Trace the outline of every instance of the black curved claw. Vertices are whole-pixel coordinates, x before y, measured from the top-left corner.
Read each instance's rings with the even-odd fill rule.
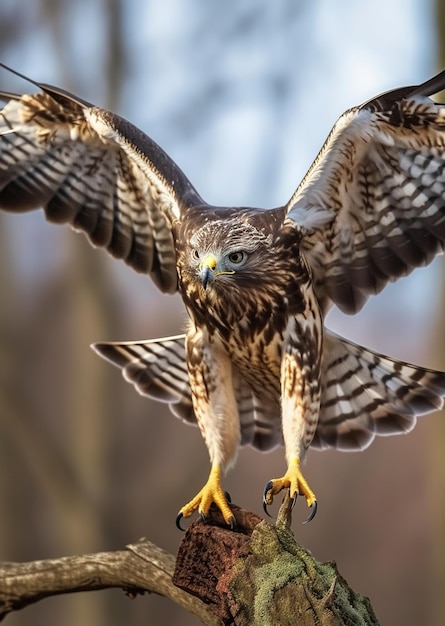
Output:
[[[201,519],[204,524],[208,523],[207,522],[207,518],[206,515],[202,512],[199,513]]]
[[[185,530],[181,525],[181,520],[183,519],[183,515],[180,511],[176,517],[176,526],[180,531],[185,532]]]
[[[302,523],[306,524],[312,521],[314,518],[317,512],[317,507],[318,507],[316,499],[310,507],[311,511],[309,516],[307,520],[304,522]]]
[[[295,492],[293,496],[292,497],[291,506],[291,510],[293,510],[297,501],[298,496],[298,492]]]
[[[231,503],[232,501],[231,497],[229,493],[230,492],[224,491],[224,494],[226,499],[228,503]]]
[[[228,521],[231,530],[234,531],[235,531],[237,526],[236,521],[234,516],[231,516],[229,519],[229,523]]]
[[[263,492],[263,497],[262,501],[263,505],[263,509],[266,515],[270,517],[272,517],[269,513],[267,509],[268,504],[267,501],[266,497],[268,492],[272,489],[273,485],[273,481],[271,479],[266,485]]]

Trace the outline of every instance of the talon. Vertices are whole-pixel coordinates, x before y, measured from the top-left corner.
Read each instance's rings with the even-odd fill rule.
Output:
[[[317,512],[318,505],[316,499],[310,506],[311,511],[309,517],[302,523],[305,524],[306,524],[312,521],[314,518]]]
[[[221,486],[221,468],[216,465],[212,467],[207,483],[191,501],[181,508],[177,518],[177,527],[182,530],[180,523],[183,517],[190,517],[196,510],[204,523],[207,523],[209,510],[213,503],[219,508],[223,516],[225,523],[233,529],[235,526],[235,520],[229,506],[227,497]]]
[[[232,502],[231,497],[229,493],[230,492],[224,491],[224,494],[226,499],[228,503],[231,503]]]
[[[183,518],[184,517],[182,513],[180,512],[179,512],[176,517],[176,522],[175,520],[176,526],[180,531],[185,532],[185,530],[181,525],[181,521]]]
[[[269,512],[267,508],[267,503],[264,499],[263,502],[263,510],[268,517],[272,518],[272,516]]]
[[[271,498],[269,502],[268,493],[273,487],[273,481],[269,480],[265,487],[263,491],[263,499],[262,501],[263,505],[263,509],[265,513],[268,517],[272,517],[268,511],[267,507],[271,502]]]
[[[235,516],[231,516],[229,520],[229,525],[231,530],[234,531],[235,531],[237,526],[236,521],[234,517]]]
[[[304,495],[307,503],[311,510],[310,516],[305,523],[307,523],[313,519],[317,511],[317,501],[315,495],[310,488],[300,469],[300,462],[298,458],[294,458],[289,464],[286,473],[283,477],[269,481],[267,484],[263,493],[263,508],[268,515],[266,506],[272,503],[274,496],[284,489],[289,489],[290,494],[292,494],[291,510],[294,508],[298,495]]]

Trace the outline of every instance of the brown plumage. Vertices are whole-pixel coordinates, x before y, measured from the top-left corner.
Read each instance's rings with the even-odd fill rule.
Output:
[[[315,514],[316,498],[300,471],[308,446],[361,450],[377,436],[408,432],[415,426],[416,416],[441,408],[445,391],[445,374],[396,361],[343,340],[324,329],[323,319],[332,304],[351,314],[359,310],[369,295],[378,292],[389,282],[432,260],[445,246],[445,107],[427,98],[445,87],[445,72],[422,85],[391,91],[345,113],[337,122],[305,178],[286,205],[272,210],[212,207],[205,203],[175,163],[149,138],[125,120],[56,88],[36,83],[40,93],[21,96],[4,93],[5,106],[0,113],[0,207],[15,213],[42,207],[50,221],[65,222],[86,233],[93,245],[104,247],[137,271],[148,273],[163,292],[180,291],[190,319],[187,334],[155,341],[95,344],[96,351],[117,365],[140,392],[169,403],[173,412],[185,420],[198,423],[208,449],[212,466],[208,482],[197,496],[180,510],[179,518],[198,510],[204,518],[212,501],[220,507],[228,524],[234,522],[221,485],[221,474],[234,463],[239,446],[248,443],[264,451],[284,442],[288,469],[284,476],[267,483],[263,501],[268,504],[281,489],[289,488],[292,496],[302,493]]]

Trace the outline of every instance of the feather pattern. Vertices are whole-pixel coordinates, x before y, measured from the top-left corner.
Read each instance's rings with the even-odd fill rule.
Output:
[[[179,290],[190,319],[187,334],[150,341],[95,344],[96,352],[121,368],[124,376],[141,393],[167,403],[175,415],[200,427],[213,468],[205,488],[180,513],[188,516],[197,508],[205,516],[212,501],[220,507],[228,524],[233,521],[219,482],[220,474],[234,463],[239,445],[248,444],[264,451],[284,442],[288,469],[282,478],[271,481],[266,502],[283,488],[305,495],[309,507],[317,502],[299,468],[308,447],[364,450],[376,436],[410,432],[418,416],[441,408],[445,394],[445,374],[394,360],[343,340],[324,329],[324,316],[333,303],[351,314],[359,310],[370,294],[379,292],[387,283],[431,261],[445,246],[445,108],[428,97],[445,88],[445,71],[421,85],[393,90],[342,114],[301,184],[285,206],[269,209],[211,206],[205,203],[180,169],[156,143],[126,120],[57,88],[33,82],[40,92],[21,96],[0,92],[6,103],[0,114],[0,208],[17,213],[43,207],[48,219],[84,231],[93,245],[103,247],[138,271],[147,273],[164,293]]]
[[[360,451],[369,446],[376,436],[386,436],[410,432],[415,426],[417,416],[442,408],[445,391],[445,373],[417,366],[387,357],[348,341],[325,330],[320,411],[317,428],[311,446],[318,449],[333,448],[345,451]],[[122,369],[123,376],[143,395],[168,403],[173,414],[190,423],[196,424],[196,418],[193,410],[190,385],[185,357],[185,334],[163,339],[121,343],[111,342],[94,344],[93,348],[103,357]],[[276,427],[280,416],[260,399],[247,380],[242,379],[238,371],[233,378],[240,420],[242,445],[252,445],[262,450],[270,449],[282,443],[281,429]]]
[[[388,282],[408,274],[416,267],[428,264],[439,253],[443,252],[445,236],[445,107],[425,97],[431,93],[428,87],[395,90],[348,111],[340,117],[309,171],[287,205],[288,217],[305,226],[305,220],[311,221],[307,237],[303,240],[304,253],[311,268],[318,295],[326,310],[332,301],[347,313],[355,313],[362,307],[369,294],[378,293]],[[441,91],[445,86],[445,73],[441,73],[433,86]]]
[[[172,227],[186,206],[202,201],[185,176],[153,141],[124,119],[46,86],[43,93],[13,97],[0,113],[0,202],[3,209],[22,212],[44,206],[48,221],[70,224],[74,229],[84,231],[93,245],[104,247],[114,256],[124,260],[135,270],[149,274],[163,291],[171,292],[177,289],[175,248]]]
[[[173,414],[186,422],[196,425],[197,422],[192,403],[192,397],[185,353],[185,334],[160,339],[135,342],[105,342],[92,344],[92,348],[101,356],[116,366],[121,368],[123,377],[134,386],[140,394],[168,404]],[[239,416],[241,432],[241,445],[249,444],[261,450],[268,450],[283,443],[279,419],[279,407],[275,413],[270,414],[270,406],[258,399],[249,384],[236,371],[233,377],[233,381]]]

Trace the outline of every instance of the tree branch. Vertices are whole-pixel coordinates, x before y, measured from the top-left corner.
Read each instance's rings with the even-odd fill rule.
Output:
[[[130,596],[151,592],[167,597],[198,617],[205,626],[221,626],[221,621],[211,613],[203,602],[175,586],[172,581],[175,563],[173,556],[145,539],[141,540],[135,544],[128,545],[125,550],[59,558],[25,563],[0,563],[0,620],[4,619],[9,612],[23,608],[46,597],[64,593],[96,590],[115,587],[121,588]]]
[[[368,599],[353,591],[339,573],[334,563],[319,563],[296,541],[290,529],[291,515],[291,499],[286,497],[280,510],[275,526],[253,514],[231,505],[237,525],[235,532],[226,526],[219,510],[211,508],[210,524],[199,520],[190,525],[179,548],[177,559],[145,539],[127,546],[126,550],[24,563],[5,563],[0,566],[0,621],[9,613],[49,596],[64,593],[120,587],[130,596],[151,592],[165,596],[197,616],[205,626],[272,626],[279,624],[306,626],[343,626],[348,623],[357,626],[379,626]]]
[[[348,623],[357,626],[378,626],[378,622],[368,599],[353,591],[339,573],[335,563],[318,563],[310,553],[297,543],[290,528],[292,500],[286,495],[275,525],[268,523],[257,516],[231,505],[237,524],[237,532],[230,531],[225,524],[220,512],[216,510],[212,512],[211,524],[195,523],[190,526],[180,546],[173,580],[177,585],[205,601],[227,626],[274,626],[278,624],[305,626],[343,626]]]

